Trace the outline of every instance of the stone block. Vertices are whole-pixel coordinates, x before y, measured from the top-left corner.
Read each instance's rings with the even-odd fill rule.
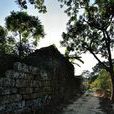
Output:
[[[24,95],[26,94],[22,95],[23,100],[28,100],[35,99],[39,97],[39,93],[31,93],[33,94],[28,94]]]
[[[0,114],[2,114],[2,112],[6,110],[5,107],[5,105],[0,105]],[[3,112],[3,114],[4,114],[4,113]]]
[[[35,87],[37,88],[33,88],[33,93],[37,93],[40,92],[40,88],[38,87],[39,88]]]
[[[19,94],[15,94],[13,95],[9,95],[9,98],[11,102],[17,102],[22,100],[22,96]]]
[[[42,107],[43,105],[43,99],[40,97],[36,99],[28,100],[26,102],[26,106],[29,107],[38,109]]]
[[[33,92],[33,88],[19,88],[18,90],[19,94],[31,94]]]
[[[32,93],[32,99],[35,99],[39,97],[39,93]]]
[[[14,70],[24,72],[26,73],[37,74],[39,71],[37,67],[29,66],[23,63],[17,62],[14,64]]]
[[[0,114],[1,114],[1,112],[7,112],[8,114],[10,114],[10,113],[8,113],[8,112],[14,112],[14,111],[17,111],[17,110],[22,109],[25,107],[25,101],[14,102],[14,103],[6,104],[0,107]],[[5,113],[2,113],[5,114]],[[12,114],[12,113],[11,114]]]
[[[40,87],[41,86],[41,82],[36,80],[35,80],[31,81],[31,82],[30,86],[33,87]]]
[[[0,95],[8,95],[17,93],[17,88],[12,88],[0,87]]]
[[[29,80],[33,80],[34,79],[34,75],[28,73],[24,75],[26,75],[26,78],[24,79]]]
[[[21,101],[22,100],[22,96],[18,94],[13,94],[15,95],[10,95],[0,96],[0,105],[11,103],[18,101]]]
[[[22,88],[30,86],[30,84],[28,80],[18,79],[16,81],[16,87],[20,88],[21,86]]]
[[[24,94],[23,96],[22,94],[22,99],[25,100],[30,100],[31,98],[31,94]]]
[[[48,85],[48,87],[52,85],[50,80],[44,80],[43,83],[43,85],[47,87]]]
[[[52,88],[50,87],[44,87],[43,90],[43,92],[51,92],[52,90]]]
[[[46,80],[48,80],[48,75],[46,71],[42,70],[40,71],[41,79]]]
[[[1,78],[0,81],[0,87],[14,87],[15,85],[15,80],[14,79],[6,78]]]
[[[5,72],[5,76],[8,78],[10,78],[14,77],[14,71],[13,70],[9,70]]]
[[[24,72],[29,72],[28,67],[26,64],[18,62],[14,63],[14,70]]]
[[[8,70],[8,72],[7,70],[5,74],[6,76],[7,77],[11,79],[24,79],[28,78],[27,74],[22,72],[12,71],[14,70]]]
[[[29,66],[28,65],[28,69],[29,73],[36,74],[38,74],[39,71],[37,67]]]

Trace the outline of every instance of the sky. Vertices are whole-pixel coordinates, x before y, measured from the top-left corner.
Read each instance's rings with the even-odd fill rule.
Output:
[[[44,25],[44,29],[46,36],[45,34],[45,38],[40,40],[38,48],[44,47],[48,46],[52,44],[55,44],[61,53],[64,54],[64,48],[62,48],[60,44],[60,40],[62,40],[62,32],[66,31],[66,24],[68,20],[68,18],[66,14],[64,13],[64,9],[61,9],[60,7],[60,3],[56,0],[45,0],[45,3],[47,7],[47,13],[45,14],[40,14],[36,11],[38,10],[34,10],[33,6],[29,6],[28,10],[28,14],[38,16],[41,21],[42,25]],[[3,23],[5,23],[4,19],[9,15],[11,11],[20,11],[20,10],[19,6],[15,3],[15,0],[1,0],[0,3],[0,25],[6,25]],[[92,71],[92,68],[97,62],[91,54],[87,53],[82,55],[82,59],[84,62],[84,64],[78,63],[82,66],[81,67],[75,66],[75,73],[76,75],[80,75],[81,74],[83,70],[88,70]]]

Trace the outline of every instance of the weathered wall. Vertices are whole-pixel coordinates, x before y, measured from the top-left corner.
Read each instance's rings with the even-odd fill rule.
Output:
[[[74,67],[69,61],[66,57],[59,52],[57,48],[52,45],[51,46],[45,47],[35,51],[36,52],[32,53],[23,60],[26,64],[34,66],[44,70],[46,73],[47,71],[47,75],[52,78],[53,82],[52,81],[53,85],[53,94],[57,94],[56,95],[54,99],[54,102],[59,103],[59,102],[58,98],[62,99],[60,101],[64,99],[68,99],[68,97],[70,97],[72,92],[76,89],[77,86],[78,90],[79,90],[80,83],[79,85],[80,81],[76,79],[75,81],[74,72]],[[63,88],[65,89],[62,89]]]
[[[15,63],[14,65],[14,69],[6,72],[6,77],[0,79],[0,113],[1,114],[1,112],[10,111],[15,111],[17,112],[19,110],[30,110],[30,108],[40,107],[45,104],[43,103],[48,103],[48,101],[45,101],[51,99],[51,90],[52,92],[51,83],[51,79],[48,78],[46,72],[41,71],[41,69],[39,72],[39,69],[34,67],[28,66],[24,64],[19,63]]]
[[[64,56],[59,53],[58,50],[52,46],[50,47],[41,49],[27,57],[23,62],[27,63],[26,64],[18,62],[15,63],[13,69],[11,66],[11,70],[6,71],[5,76],[0,78],[0,114],[1,114],[5,112],[11,112],[11,114],[17,114],[17,112],[24,112],[33,110],[38,109],[44,109],[48,106],[52,106],[57,105],[65,99],[68,99],[69,96],[71,96],[74,90],[79,89],[80,81],[75,78],[74,75],[74,69],[72,65],[68,60],[64,58]]]
[[[26,111],[32,110],[36,108],[42,108],[46,105],[50,105],[52,103],[52,99],[60,100],[59,99],[60,97],[63,98],[65,94],[65,90],[68,86],[68,83],[66,87],[65,84],[66,83],[65,79],[61,80],[61,81],[55,78],[53,80],[53,77],[48,77],[48,74],[44,71],[35,67],[29,66],[18,62],[14,64],[14,68],[13,70],[9,70],[5,73],[6,75],[6,76],[1,78],[0,81],[0,114],[1,114],[4,112],[15,112],[17,113],[19,111]]]

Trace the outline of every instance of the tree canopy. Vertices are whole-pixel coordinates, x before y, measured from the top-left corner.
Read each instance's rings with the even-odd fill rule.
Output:
[[[0,52],[1,54],[5,53],[6,43],[6,37],[7,33],[6,29],[1,26],[0,27]]]
[[[21,8],[27,9],[28,7],[28,3],[32,4],[32,6],[33,4],[35,8],[37,8],[39,12],[41,12],[45,13],[46,11],[46,6],[44,4],[44,0],[16,0],[19,5],[20,7],[21,5]]]
[[[12,14],[7,17],[6,18],[6,27],[8,30],[9,31],[13,33],[15,33],[13,37],[9,37],[14,39],[16,44],[15,45],[17,46],[17,50],[16,50],[18,54],[19,55],[21,56],[29,52],[26,52],[29,50],[26,50],[31,48],[29,47],[36,46],[37,46],[38,40],[42,37],[44,36],[44,30],[42,25],[41,24],[40,19],[39,21],[38,17],[28,15],[26,12],[14,12],[14,11],[10,13]]]
[[[79,55],[88,51],[89,51],[108,72],[110,72],[111,77],[113,85],[114,88],[114,76],[112,60],[112,53],[111,53],[114,46],[114,0],[71,0],[58,0],[64,5],[60,5],[63,7],[65,4],[67,9],[65,11],[69,17],[69,21],[67,24],[67,30],[66,34],[64,31],[63,36],[63,41],[60,43],[64,46],[67,47],[68,54],[70,55],[72,54]],[[109,62],[109,66],[108,66],[102,62],[100,58],[98,58],[98,54],[105,58]],[[114,94],[114,92],[112,89],[112,94]],[[113,97],[113,101],[114,99],[114,95],[112,95]]]
[[[90,88],[88,88],[94,91],[97,90],[102,90],[106,92],[107,94],[109,92],[110,94],[111,88],[111,79],[109,78],[109,74],[106,70],[102,69],[99,73],[95,80],[91,81],[90,79]]]
[[[63,46],[66,46],[68,51],[74,51],[78,54],[84,53],[88,51],[91,53],[98,59],[95,55],[96,54],[101,54],[103,57],[108,58],[109,53],[107,52],[109,51],[107,47],[108,43],[108,37],[111,37],[110,44],[111,49],[113,46],[113,13],[107,11],[107,4],[110,9],[111,9],[112,2],[114,5],[113,1],[107,2],[103,2],[103,0],[96,0],[94,4],[92,4],[91,5],[90,0],[82,0],[81,2],[72,0],[63,0],[68,7],[66,11],[65,11],[70,17],[70,19],[67,25],[67,33],[63,33],[63,40],[62,42]],[[77,13],[80,9],[84,10],[82,11],[83,13],[78,15],[78,13]],[[108,0],[104,0],[106,1]]]

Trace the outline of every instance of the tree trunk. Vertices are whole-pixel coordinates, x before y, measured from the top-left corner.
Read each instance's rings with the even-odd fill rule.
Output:
[[[19,41],[20,41],[18,49],[19,53],[19,58],[21,58],[23,54],[22,43],[21,32],[19,32]]]
[[[110,73],[111,77],[111,95],[110,99],[112,102],[113,104],[114,102],[114,73]]]

